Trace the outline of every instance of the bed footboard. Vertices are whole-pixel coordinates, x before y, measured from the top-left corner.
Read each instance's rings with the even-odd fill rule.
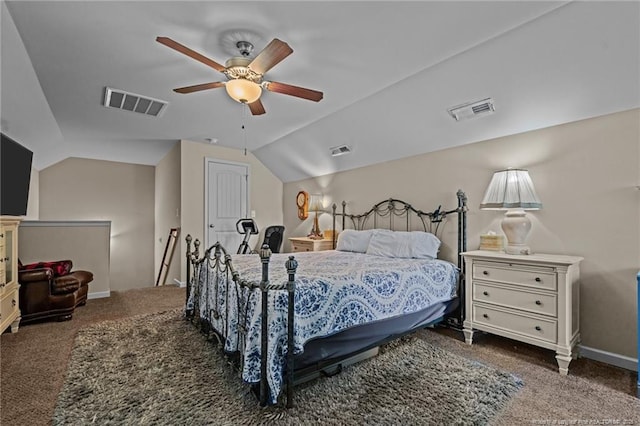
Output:
[[[187,293],[185,317],[199,327],[202,332],[208,335],[213,333],[224,346],[230,337],[235,344],[230,352],[236,356],[241,376],[245,360],[244,350],[248,336],[247,315],[251,298],[259,294],[261,310],[260,363],[259,400],[261,405],[265,405],[271,400],[277,399],[278,395],[271,395],[268,380],[267,354],[269,349],[269,297],[272,292],[287,290],[287,349],[284,387],[286,394],[288,408],[293,406],[294,360],[294,315],[295,275],[298,265],[293,255],[284,264],[289,279],[285,283],[273,284],[269,282],[269,265],[272,252],[266,244],[259,250],[262,268],[260,282],[249,281],[242,278],[234,266],[231,256],[219,242],[208,248],[200,259],[199,252],[200,240],[193,241],[191,236],[187,234]],[[210,279],[214,280],[212,296]]]

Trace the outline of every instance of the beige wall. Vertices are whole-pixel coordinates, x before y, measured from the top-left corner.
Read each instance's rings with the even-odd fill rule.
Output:
[[[256,243],[262,240],[263,236],[262,232],[266,226],[283,223],[283,210],[282,206],[283,192],[283,183],[276,177],[251,153],[244,155],[243,151],[224,147],[188,141],[181,141],[181,197],[182,227],[180,252],[183,259],[186,248],[185,237],[189,234],[203,242],[204,220],[204,180],[205,158],[210,158],[249,164],[250,170],[249,193],[250,209],[256,212],[255,220],[262,234],[251,240]],[[182,269],[181,280],[186,279],[186,263],[182,261]]]
[[[39,217],[39,171],[34,168],[31,169],[29,192],[28,196],[27,213],[24,219],[27,220],[37,220]]]
[[[153,267],[154,267],[154,167],[105,161],[73,158],[72,157],[40,171],[40,220],[102,220],[111,221],[110,284],[112,291],[151,286],[155,283]]]
[[[166,245],[170,228],[180,228],[181,173],[180,168],[180,143],[177,143],[155,167],[155,218],[154,267],[155,279],[157,279]],[[177,244],[172,258],[163,284],[175,284],[174,279],[180,279],[180,263],[183,257],[179,251],[179,244]],[[179,235],[179,239],[183,237]]]
[[[71,259],[73,263],[73,270],[86,270],[93,273],[94,278],[89,287],[89,298],[110,296],[110,222],[59,222],[23,221],[19,229],[19,257],[24,264],[42,261],[50,261]]]
[[[284,220],[290,236],[306,235],[311,228],[311,219],[302,222],[296,217],[295,196],[299,190],[324,193],[330,202],[346,200],[357,212],[362,212],[375,202],[391,196],[405,200],[424,210],[431,210],[441,204],[448,209],[456,205],[455,192],[460,187],[467,193],[469,201],[468,230],[468,247],[473,250],[479,246],[479,235],[490,230],[500,231],[501,212],[480,211],[478,207],[493,171],[509,167],[528,168],[544,208],[529,215],[533,223],[529,244],[535,252],[579,255],[585,258],[581,266],[581,323],[582,345],[630,357],[636,357],[636,299],[635,276],[640,268],[640,192],[637,188],[640,182],[640,109],[619,113],[512,136],[492,140],[306,180],[284,184]],[[455,259],[455,222],[446,226],[444,240],[446,258]],[[330,227],[330,215],[322,215],[320,228]]]

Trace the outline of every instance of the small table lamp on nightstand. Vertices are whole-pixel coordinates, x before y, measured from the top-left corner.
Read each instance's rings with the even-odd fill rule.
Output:
[[[527,170],[517,169],[508,169],[495,172],[485,193],[480,209],[487,210],[507,210],[501,224],[507,239],[507,245],[505,249],[507,254],[530,254],[530,249],[525,243],[531,227],[531,221],[527,218],[525,210],[539,210],[542,205],[537,195],[532,181]]]
[[[318,194],[314,194],[310,196],[309,210],[315,212],[314,220],[314,224],[311,233],[307,236],[312,239],[323,239],[324,237],[322,232],[319,227],[318,218],[318,212],[323,210],[324,207],[323,202],[323,196]]]

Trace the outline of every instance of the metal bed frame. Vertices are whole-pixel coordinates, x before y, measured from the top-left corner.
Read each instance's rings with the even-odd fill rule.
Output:
[[[283,284],[272,284],[269,280],[269,267],[271,252],[266,245],[258,252],[261,259],[262,267],[260,282],[246,281],[233,266],[231,256],[219,242],[207,249],[200,258],[199,240],[193,241],[191,235],[187,235],[186,240],[187,295],[185,314],[186,318],[198,326],[203,333],[224,343],[225,336],[219,331],[214,329],[207,319],[199,317],[200,286],[193,287],[202,267],[212,268],[215,272],[215,280],[223,276],[226,282],[226,296],[230,285],[235,285],[238,311],[238,341],[240,346],[233,356],[241,374],[244,363],[243,355],[244,341],[248,331],[245,326],[247,306],[242,306],[241,293],[246,292],[260,291],[262,310],[261,337],[261,354],[266,354],[268,347],[268,300],[270,292],[287,290],[288,296],[287,327],[287,352],[284,385],[288,408],[293,407],[293,389],[295,384],[294,349],[294,316],[295,276],[298,264],[293,255],[284,263],[289,279]],[[394,218],[405,218],[405,230],[411,230],[410,214],[417,216],[425,231],[436,233],[440,225],[446,217],[455,213],[458,219],[458,267],[460,271],[458,284],[459,306],[445,321],[451,327],[461,329],[464,313],[464,273],[464,263],[460,254],[466,250],[466,229],[467,197],[461,189],[457,191],[458,206],[454,209],[443,212],[440,205],[434,212],[425,212],[415,209],[408,203],[392,198],[378,203],[366,213],[360,215],[346,214],[346,202],[342,202],[342,213],[336,213],[336,204],[333,205],[333,248],[336,244],[335,231],[336,217],[342,217],[342,229],[346,229],[346,218],[350,219],[355,229],[377,228],[379,218],[388,218],[390,229],[393,229]],[[260,405],[266,405],[269,393],[267,378],[267,357],[263,355],[260,361],[260,380],[258,390]],[[228,309],[221,313],[216,306],[208,306],[210,297],[206,297],[206,310],[216,319],[223,318],[224,323],[228,325]],[[385,340],[357,351],[353,356],[358,355],[390,340]],[[193,306],[189,307],[189,298],[194,287]],[[346,356],[329,365],[334,366],[346,358]],[[250,299],[247,295],[245,304]],[[209,286],[204,290],[209,291]]]

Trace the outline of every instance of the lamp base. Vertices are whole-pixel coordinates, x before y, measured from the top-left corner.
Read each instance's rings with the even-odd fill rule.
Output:
[[[314,218],[314,224],[311,233],[307,235],[308,238],[313,239],[324,239],[322,232],[319,227],[318,218],[318,214],[316,210],[316,214]]]
[[[529,255],[531,254],[529,246],[524,245],[508,244],[505,248],[505,253],[515,255]]]
[[[525,243],[531,227],[531,223],[523,209],[510,209],[505,213],[505,217],[502,221],[501,226],[507,238],[507,245],[504,251],[508,254],[512,254],[527,255],[531,254],[530,248]]]

